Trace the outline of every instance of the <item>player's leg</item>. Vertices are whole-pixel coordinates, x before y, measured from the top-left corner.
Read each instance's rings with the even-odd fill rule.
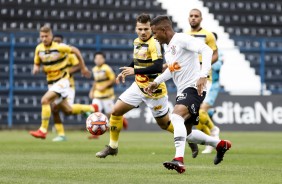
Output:
[[[104,110],[104,113],[108,116],[106,117],[110,118],[110,116],[113,110],[114,106],[114,99],[110,99],[112,98],[108,99],[103,99],[101,100],[102,106]],[[123,129],[127,129],[128,125],[127,119],[123,116]]]
[[[120,95],[119,99],[115,104],[112,113],[110,117],[110,141],[108,146],[103,150],[97,153],[96,152],[96,156],[100,158],[104,158],[109,155],[116,155],[118,151],[118,142],[120,131],[122,130],[123,124],[123,115],[132,109],[138,107],[139,105],[142,101],[142,93],[141,95],[140,90],[137,85],[137,84],[133,83],[125,92]]]
[[[173,112],[170,118],[174,128],[174,142],[176,150],[174,158],[172,161],[168,161],[163,163],[164,166],[168,169],[173,169],[177,171],[178,173],[182,173],[185,172],[184,160],[185,146],[186,142],[187,132],[186,128],[184,124],[185,120],[185,118],[189,118],[190,115],[187,108],[184,105],[180,104],[176,104],[174,108]]]
[[[201,124],[205,127],[204,132],[207,134],[213,136],[211,137],[219,138],[220,129],[216,126],[214,124],[208,113],[208,111],[212,106],[213,105],[218,94],[219,88],[219,84],[215,83],[213,83],[210,89],[208,94],[204,101],[201,105],[200,114],[200,124]],[[211,146],[206,146],[202,153],[211,153],[213,149]]]
[[[38,131],[31,131],[30,134],[35,137],[45,139],[46,137],[47,132],[49,124],[49,120],[51,115],[51,108],[50,104],[55,101],[56,98],[65,98],[68,96],[69,84],[69,80],[65,78],[61,79],[52,85],[49,86],[49,90],[45,93],[41,100],[42,107],[41,118],[42,119],[41,126]]]
[[[52,103],[51,108],[52,106],[52,113],[54,121],[54,125],[57,133],[59,135],[52,140],[52,141],[56,142],[65,141],[66,139],[65,135],[64,126],[61,119],[59,111],[59,104],[57,105],[56,103]]]
[[[38,138],[45,139],[46,137],[49,124],[49,120],[51,115],[51,109],[50,105],[55,99],[59,97],[58,94],[52,91],[48,90],[44,95],[41,100],[42,107],[41,112],[41,124],[40,128],[36,131],[30,131],[30,134],[35,137]]]

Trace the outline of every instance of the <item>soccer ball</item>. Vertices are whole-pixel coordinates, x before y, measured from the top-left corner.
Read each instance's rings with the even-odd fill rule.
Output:
[[[86,129],[93,135],[101,135],[103,134],[108,130],[109,126],[109,121],[106,115],[100,112],[96,112],[89,115],[86,121]]]

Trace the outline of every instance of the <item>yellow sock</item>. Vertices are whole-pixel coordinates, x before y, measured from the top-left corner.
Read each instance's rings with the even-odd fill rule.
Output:
[[[200,109],[199,112],[199,123],[200,123],[207,126],[210,130],[214,127],[214,123],[213,122],[210,118],[207,112],[203,110]]]
[[[54,125],[57,132],[59,136],[65,136],[64,127],[62,123],[55,123]]]
[[[80,114],[84,112],[93,112],[95,111],[92,105],[87,105],[77,104],[73,104],[72,107],[72,114]]]
[[[171,122],[170,123],[166,130],[172,133],[174,133],[174,128]]]
[[[57,113],[53,113],[54,125],[57,132],[59,136],[63,136],[65,135],[64,131],[64,127],[60,117],[59,112],[55,112]]]
[[[123,116],[117,116],[111,115],[110,120],[110,141],[109,146],[114,149],[118,147],[118,143],[119,135],[120,132],[123,127]]]
[[[40,130],[44,133],[46,133],[48,129],[49,121],[51,114],[51,108],[49,104],[47,105],[42,105],[41,119],[42,119]]]

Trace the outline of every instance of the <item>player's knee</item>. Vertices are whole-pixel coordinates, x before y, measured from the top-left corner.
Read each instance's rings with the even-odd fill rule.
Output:
[[[47,105],[51,103],[50,102],[47,98],[42,98],[41,101],[42,106],[43,105]]]
[[[72,108],[62,108],[63,113],[66,115],[71,115],[72,113]]]

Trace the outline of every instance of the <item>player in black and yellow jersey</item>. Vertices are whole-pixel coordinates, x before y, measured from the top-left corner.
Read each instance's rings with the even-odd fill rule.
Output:
[[[213,51],[212,60],[212,64],[216,62],[218,59],[218,51],[216,43],[216,40],[212,32],[209,31],[201,27],[202,15],[201,11],[198,9],[192,9],[189,14],[189,18],[188,18],[191,29],[186,33],[190,35],[191,35],[201,40],[207,44]],[[210,118],[208,114],[208,110],[211,106],[207,100],[209,96],[210,95],[209,90],[211,86],[212,79],[211,71],[207,82],[207,92],[206,97],[205,99],[201,105],[199,113],[199,123],[196,127],[200,130],[207,134],[217,138],[219,138],[219,131],[220,131],[218,127],[214,125],[213,121]],[[213,147],[209,146],[205,146],[207,147],[201,152],[204,153],[211,153]],[[201,63],[201,56],[199,56],[199,59]]]
[[[73,105],[74,104],[75,94],[75,86],[74,73],[79,71],[80,69],[79,61],[75,55],[76,54],[70,53],[72,54],[68,54],[67,58],[68,62],[67,66],[69,70],[70,78],[69,77],[70,86],[68,94],[67,101],[69,105]],[[64,107],[61,107],[60,104],[61,99],[58,99],[57,101],[56,99],[52,105],[52,112],[54,121],[54,125],[57,132],[58,136],[52,139],[52,141],[57,142],[61,141],[65,141],[66,139],[64,128],[62,121],[60,117],[59,111],[61,108],[64,112]],[[58,34],[53,36],[53,41],[60,44],[63,44],[63,36]]]
[[[123,125],[122,120],[125,113],[137,107],[144,102],[150,109],[155,119],[161,128],[173,132],[173,127],[169,119],[168,110],[169,112],[167,91],[165,83],[161,83],[150,97],[143,89],[158,76],[162,71],[163,58],[162,56],[161,47],[159,43],[152,35],[150,24],[151,20],[149,14],[140,14],[136,20],[136,32],[138,36],[134,41],[133,62],[127,67],[121,67],[121,73],[117,77],[116,82],[119,83],[120,81],[125,82],[125,76],[135,75],[135,80],[127,90],[120,95],[114,106],[110,119],[110,141],[108,146],[103,150],[97,153],[96,156],[100,158],[104,158],[109,155],[116,155],[118,152],[118,144],[119,134]]]
[[[107,64],[106,63],[105,56],[103,52],[96,52],[94,55],[94,61],[95,65],[92,69],[92,71],[94,78],[93,84],[91,89],[89,92],[89,97],[94,100],[92,100],[92,104],[96,104],[99,106],[99,110],[107,115],[109,119],[114,106],[115,92],[114,94],[115,74],[111,67]],[[127,122],[126,118],[123,118],[123,128],[126,129],[127,127]],[[95,135],[91,135],[88,139],[95,139],[99,137]]]
[[[78,114],[89,111],[94,112],[97,110],[91,105],[83,105],[77,104],[70,106],[67,100],[69,93],[70,84],[69,79],[70,75],[68,65],[68,56],[70,53],[74,53],[79,61],[80,68],[82,75],[90,78],[91,74],[85,65],[84,61],[78,49],[74,47],[69,46],[65,44],[59,44],[52,41],[53,36],[51,28],[47,26],[43,26],[40,30],[40,37],[41,43],[36,47],[35,52],[34,61],[34,65],[32,73],[35,74],[39,73],[41,63],[43,66],[43,70],[46,75],[48,86],[48,90],[43,96],[41,100],[42,107],[41,118],[42,119],[41,126],[37,131],[30,131],[30,134],[35,137],[45,139],[47,134],[48,127],[51,114],[51,109],[50,104],[56,101],[59,101],[61,107],[65,113],[70,114]]]

